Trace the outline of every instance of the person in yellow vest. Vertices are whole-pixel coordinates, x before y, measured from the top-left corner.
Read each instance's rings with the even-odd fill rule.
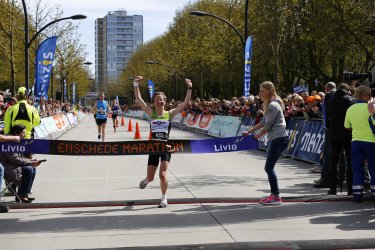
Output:
[[[27,89],[24,87],[20,87],[17,92],[17,98],[18,102],[14,105],[7,109],[4,119],[4,133],[9,134],[12,127],[16,124],[23,124],[26,128],[26,132],[25,139],[29,139],[33,138],[34,127],[38,126],[41,122],[39,114],[35,107],[28,104],[27,99]]]

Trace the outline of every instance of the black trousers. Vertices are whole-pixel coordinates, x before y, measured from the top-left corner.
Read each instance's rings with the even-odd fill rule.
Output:
[[[331,140],[331,159],[330,164],[329,179],[330,189],[336,190],[337,186],[342,184],[345,178],[346,179],[348,190],[348,192],[352,193],[352,186],[353,176],[351,162],[351,141],[337,141]],[[343,153],[346,164],[339,164],[340,156]],[[339,172],[337,167],[337,166],[339,166]]]

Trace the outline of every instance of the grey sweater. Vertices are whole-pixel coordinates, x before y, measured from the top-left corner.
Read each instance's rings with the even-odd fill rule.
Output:
[[[280,103],[275,99],[270,102],[267,113],[264,114],[264,119],[260,122],[264,125],[263,129],[268,132],[269,141],[270,140],[271,140],[282,137],[288,136],[287,134],[286,127],[286,123]]]

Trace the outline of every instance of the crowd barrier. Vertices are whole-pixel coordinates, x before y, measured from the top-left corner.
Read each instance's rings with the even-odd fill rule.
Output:
[[[42,118],[40,126],[34,127],[34,139],[49,139],[54,140],[59,137],[68,130],[74,127],[84,118],[84,114],[81,112],[74,112],[76,113],[59,114],[54,116]]]
[[[324,128],[322,120],[314,120],[288,119],[286,128],[289,138],[289,144],[283,155],[289,157],[314,163],[319,163],[322,155],[324,139]],[[196,114],[190,113],[183,117],[181,113],[172,118],[172,126],[177,127],[198,133],[206,134],[215,137],[223,138],[228,137],[241,136],[243,132],[250,127],[255,125],[255,119],[246,117],[241,117]],[[124,113],[125,116],[134,117],[141,119],[148,119],[147,115],[142,111],[138,110],[136,111],[129,111]],[[264,150],[267,148],[268,140],[267,134],[259,138],[259,149]]]

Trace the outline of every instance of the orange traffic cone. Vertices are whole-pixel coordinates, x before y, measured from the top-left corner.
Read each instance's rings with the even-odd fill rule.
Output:
[[[133,131],[132,127],[132,123],[130,117],[129,119],[128,128],[128,132],[132,132]]]
[[[125,126],[124,116],[122,116],[121,125],[121,126]]]
[[[136,128],[135,135],[134,139],[141,139],[141,137],[139,127],[138,122],[136,122]]]
[[[152,134],[150,129],[149,134],[149,140],[152,140]]]

